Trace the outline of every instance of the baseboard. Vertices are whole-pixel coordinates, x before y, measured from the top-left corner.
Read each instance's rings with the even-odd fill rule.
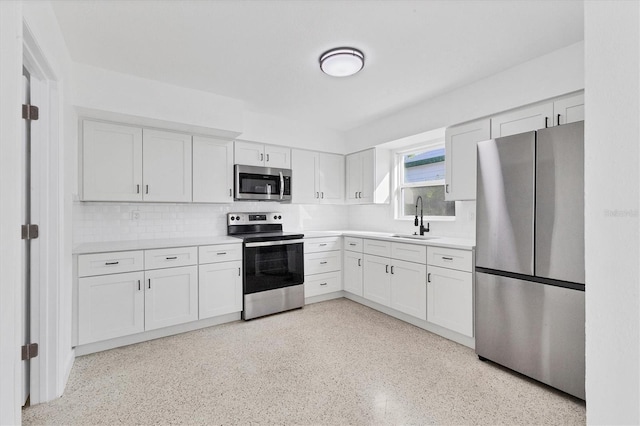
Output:
[[[345,297],[345,292],[343,291],[336,291],[338,292],[334,292],[316,296],[308,297],[305,298],[305,305],[321,302],[334,299],[341,298]]]

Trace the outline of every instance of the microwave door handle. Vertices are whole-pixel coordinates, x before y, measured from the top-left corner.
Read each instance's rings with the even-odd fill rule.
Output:
[[[284,195],[284,178],[282,173],[280,170],[279,174],[280,178],[280,200],[282,200]]]

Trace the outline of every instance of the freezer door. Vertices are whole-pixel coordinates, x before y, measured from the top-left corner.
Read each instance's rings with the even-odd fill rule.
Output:
[[[571,289],[476,272],[476,353],[480,356],[495,362],[582,399],[585,399],[585,300],[583,291]]]
[[[534,189],[534,180],[535,131],[477,143],[477,174],[476,253],[476,266],[528,275],[533,275]]]
[[[537,172],[536,181],[536,225],[535,248],[535,275],[560,280],[585,284],[584,251],[584,121],[538,130],[536,161]]]

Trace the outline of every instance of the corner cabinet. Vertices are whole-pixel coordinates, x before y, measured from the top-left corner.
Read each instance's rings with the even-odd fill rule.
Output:
[[[254,166],[258,166],[291,169],[291,149],[289,148],[252,142],[240,141],[236,141],[234,147],[234,158],[235,164],[240,164]]]
[[[340,155],[293,149],[291,156],[292,170],[294,177],[292,184],[292,202],[300,204],[335,204],[344,202],[344,156]]]
[[[190,135],[164,131],[154,130],[103,122],[84,120],[82,134],[82,201],[139,201],[162,202],[190,202],[192,195],[192,143]]]
[[[304,240],[304,270],[305,274],[304,283],[305,298],[315,297],[332,293],[339,295],[342,288],[342,237],[310,238]]]
[[[383,149],[374,148],[352,154],[346,155],[346,200],[348,204],[367,204],[378,203],[382,204],[390,202],[390,186],[391,182],[390,169],[390,151]]]
[[[490,119],[484,119],[448,128],[445,133],[445,140],[446,154],[445,158],[446,166],[446,173],[445,200],[449,201],[464,200],[476,200],[476,181],[477,143],[491,138],[490,127]]]
[[[213,138],[193,136],[193,202],[212,203],[228,203],[233,202],[233,142]]]

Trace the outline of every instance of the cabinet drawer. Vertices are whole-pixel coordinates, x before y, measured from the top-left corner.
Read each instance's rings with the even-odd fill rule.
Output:
[[[127,251],[125,252],[113,252],[92,254],[78,255],[78,276],[81,277],[118,273],[140,271],[144,269],[143,262],[143,251]]]
[[[426,254],[426,246],[413,244],[399,243],[392,243],[391,250],[391,257],[396,259],[424,264],[426,264],[427,257]]]
[[[336,250],[341,250],[341,237],[328,237],[326,238],[313,238],[304,240],[304,253],[311,253]]]
[[[309,275],[334,271],[341,271],[341,251],[333,251],[331,252],[312,253],[305,256],[305,275]]]
[[[198,259],[200,264],[204,264],[220,262],[242,260],[242,244],[221,244],[219,245],[200,246],[198,249]]]
[[[391,257],[391,242],[387,241],[376,240],[372,240],[365,239],[363,242],[363,249],[364,253],[380,256],[387,257]]]
[[[309,276],[305,276],[304,288],[305,292],[305,297],[310,297],[342,290],[341,280],[341,276],[340,272],[331,272],[327,273],[319,274]]]
[[[361,238],[348,237],[344,237],[344,246],[345,250],[353,251],[357,252],[362,253],[363,249],[363,239]]]
[[[473,272],[473,267],[472,250],[467,250],[455,249],[429,246],[427,250],[427,264],[452,269],[470,272]]]
[[[174,248],[151,250],[147,250],[144,252],[145,262],[145,269],[155,269],[182,266],[197,265],[197,247],[180,247],[178,248]]]

